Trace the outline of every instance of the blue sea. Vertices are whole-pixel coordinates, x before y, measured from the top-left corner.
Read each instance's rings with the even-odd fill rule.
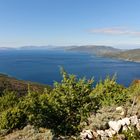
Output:
[[[0,73],[3,73],[22,80],[26,80],[51,85],[53,85],[54,81],[61,81],[60,69],[61,65],[68,73],[73,74],[80,78],[83,77],[90,78],[94,77],[95,81],[95,83],[99,81],[100,79],[104,79],[107,75],[114,76],[112,75],[117,74],[117,82],[126,86],[129,86],[132,81],[136,79],[140,79],[140,63],[121,61],[123,60],[117,60],[108,58],[100,57],[95,56],[90,54],[75,52],[58,51],[42,50],[25,50],[16,50],[12,51],[1,51],[0,54]]]

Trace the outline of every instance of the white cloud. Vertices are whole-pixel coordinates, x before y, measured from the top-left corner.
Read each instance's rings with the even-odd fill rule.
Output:
[[[140,36],[140,31],[136,30],[138,31],[134,30],[131,30],[126,28],[116,27],[112,27],[114,28],[102,28],[94,29],[90,29],[88,32],[95,34],[99,34],[112,35],[120,35],[135,36]]]

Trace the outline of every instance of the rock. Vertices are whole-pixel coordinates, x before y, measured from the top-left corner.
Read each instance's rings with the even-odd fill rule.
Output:
[[[126,117],[127,118],[124,118],[118,121],[120,122],[122,126],[126,125],[130,125],[130,119]]]
[[[124,107],[119,106],[121,107],[117,107],[116,110],[116,111],[120,112],[120,115],[123,116],[124,116],[125,112],[126,111],[122,108]]]
[[[93,130],[93,135],[96,139],[98,137],[98,133],[94,131]]]
[[[122,111],[123,109],[123,107],[119,106],[120,107],[116,107],[116,111]]]
[[[136,127],[139,132],[140,132],[140,122],[136,124]]]
[[[137,115],[133,115],[135,116],[131,116],[130,118],[126,117],[121,119],[117,121],[109,121],[108,124],[109,127],[106,129],[101,129],[96,131],[96,128],[94,131],[88,130],[83,130],[83,132],[81,134],[82,140],[95,140],[99,139],[104,140],[111,140],[111,138],[115,138],[112,136],[116,136],[114,137],[118,139],[116,140],[124,140],[125,138],[125,136],[118,133],[120,132],[130,130],[132,130],[131,127],[132,126],[138,130],[140,133],[140,120]]]
[[[101,136],[102,137],[107,137],[108,135],[105,131],[101,130],[97,130],[97,134]]]
[[[126,140],[125,135],[124,134],[120,134],[119,135],[118,134],[116,138],[118,138],[115,140]]]
[[[101,140],[109,140],[109,138],[107,137],[101,137]]]
[[[122,131],[127,131],[128,129],[128,128],[125,124],[122,129]]]
[[[138,120],[137,115],[133,115],[135,116],[130,117],[131,125],[135,126],[139,121]]]
[[[113,135],[117,134],[116,133],[115,131],[111,129],[108,129],[104,131],[108,134],[108,138],[109,136],[110,138],[114,136]]]
[[[110,128],[113,129],[117,134],[121,128],[122,125],[121,125],[120,121],[109,121],[109,123],[108,123]]]
[[[80,134],[81,139],[84,140],[92,140],[93,138],[93,132],[90,130],[83,130]]]
[[[97,130],[97,134],[101,136],[103,132],[104,134],[104,131],[102,130]]]

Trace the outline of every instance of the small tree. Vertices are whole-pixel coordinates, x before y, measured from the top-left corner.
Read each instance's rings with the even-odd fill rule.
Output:
[[[65,134],[72,134],[79,130],[80,128],[80,122],[81,122],[86,119],[89,114],[89,112],[94,111],[96,111],[97,107],[97,100],[94,99],[89,96],[92,90],[92,86],[93,80],[88,80],[88,82],[85,78],[81,79],[78,80],[75,75],[69,75],[62,69],[61,71],[63,79],[62,79],[61,83],[59,83],[55,82],[54,87],[54,88],[51,93],[51,94],[48,95],[48,101],[50,105],[53,109],[52,116],[53,119],[52,126],[53,124],[57,127],[53,127],[54,131],[58,133]]]

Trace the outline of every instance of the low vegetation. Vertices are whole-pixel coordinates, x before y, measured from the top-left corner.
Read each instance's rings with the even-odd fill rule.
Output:
[[[107,77],[105,80],[98,82],[94,88],[93,84],[94,80],[92,79],[87,80],[86,78],[79,79],[74,75],[67,74],[63,69],[61,70],[62,76],[62,80],[60,83],[56,82],[51,90],[47,85],[43,90],[33,90],[29,85],[27,90],[23,96],[19,96],[19,90],[12,90],[6,87],[5,89],[1,90],[0,99],[0,134],[3,139],[11,135],[13,131],[19,129],[16,131],[21,133],[23,128],[26,128],[26,126],[33,126],[39,134],[40,127],[46,131],[51,130],[51,139],[62,136],[66,137],[67,136],[72,138],[71,136],[79,137],[79,133],[83,128],[90,127],[95,128],[104,122],[105,118],[110,119],[107,116],[113,107],[122,106],[127,108],[130,114],[138,114],[140,109],[140,105],[139,101],[140,95],[140,86],[139,82],[133,84],[127,88],[121,85],[117,84],[115,77]],[[125,133],[126,137],[130,137],[128,133]],[[42,139],[41,138],[37,138],[38,140]],[[98,117],[92,117],[94,116],[100,116]],[[99,114],[100,110],[102,113]],[[135,136],[138,137],[136,133]]]
[[[46,88],[51,89],[51,87],[46,85],[44,85],[37,83],[31,82],[20,80],[18,80],[14,78],[4,74],[0,74],[0,96],[3,95],[1,94],[7,90],[8,92],[13,91],[17,93],[19,95],[17,96],[22,96],[26,94],[27,94],[28,90],[28,86],[30,85],[30,90],[34,91],[43,92],[45,87],[48,87]]]

